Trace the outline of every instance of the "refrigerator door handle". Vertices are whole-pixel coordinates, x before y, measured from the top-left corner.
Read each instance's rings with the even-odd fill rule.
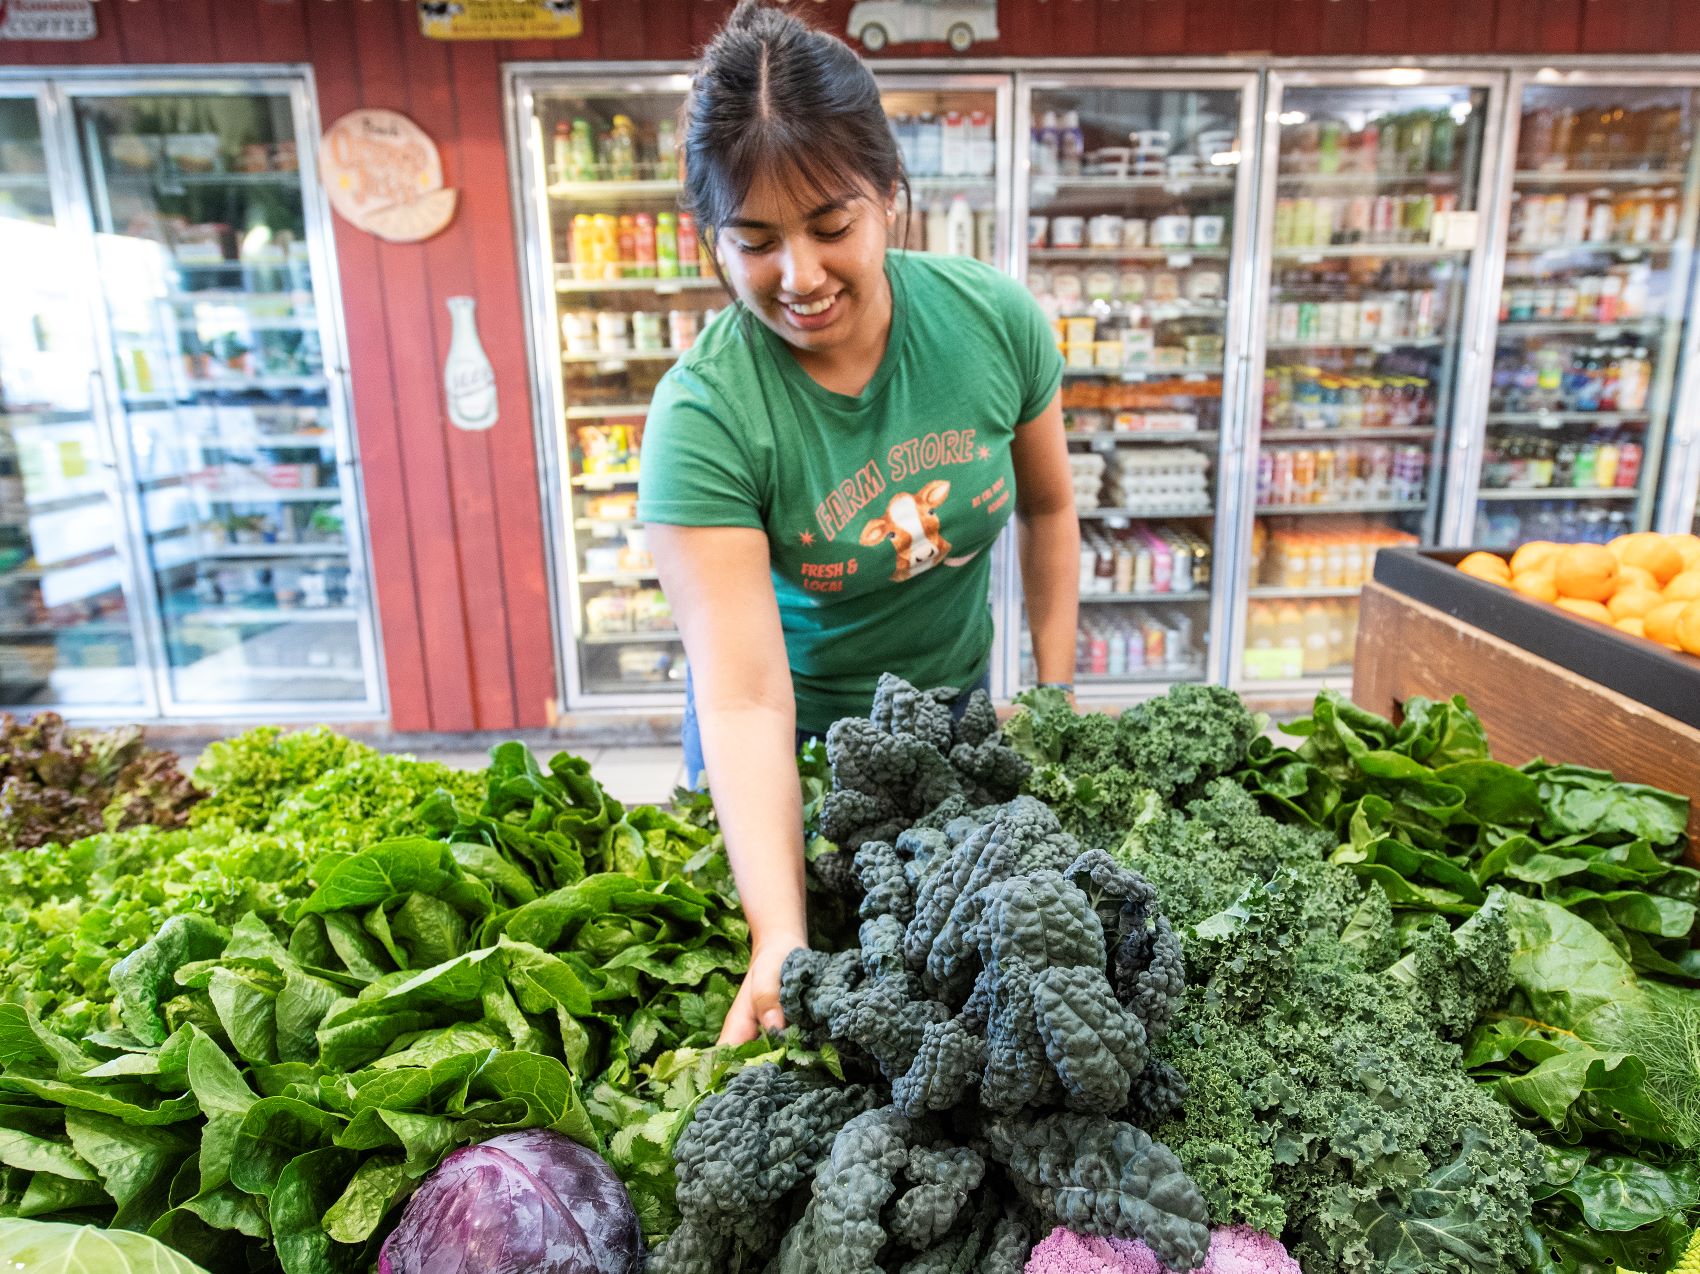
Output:
[[[98,448],[95,461],[111,477],[116,478],[118,467],[114,451],[115,441],[112,431],[104,377],[97,368],[88,373],[88,388],[91,421],[94,425]]]

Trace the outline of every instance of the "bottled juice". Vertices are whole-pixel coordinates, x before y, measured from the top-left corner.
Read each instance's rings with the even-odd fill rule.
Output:
[[[677,217],[674,213],[664,211],[657,214],[655,221],[655,253],[657,278],[675,278],[680,272]]]
[[[656,276],[657,266],[657,243],[656,222],[654,216],[648,213],[639,213],[634,216],[633,258],[633,275],[640,278],[652,278]]]
[[[1304,638],[1304,670],[1307,675],[1317,675],[1331,666],[1332,649],[1330,644],[1329,619],[1322,601],[1313,600],[1306,602],[1302,610],[1302,618]]]
[[[1301,665],[1305,646],[1305,624],[1303,612],[1297,603],[1291,601],[1278,604],[1275,614],[1275,647],[1299,653]]]
[[[621,264],[618,221],[613,214],[596,214],[593,219],[594,229],[593,276],[606,280],[620,278]]]
[[[612,127],[604,147],[604,159],[609,179],[616,181],[630,181],[636,178],[636,147],[634,127],[630,118],[623,114],[616,114],[613,119]]]
[[[677,218],[679,273],[681,277],[698,277],[701,273],[701,266],[697,228],[693,215],[681,211]]]
[[[625,277],[636,277],[636,253],[637,227],[635,214],[621,214],[617,220],[617,259],[621,274]]]

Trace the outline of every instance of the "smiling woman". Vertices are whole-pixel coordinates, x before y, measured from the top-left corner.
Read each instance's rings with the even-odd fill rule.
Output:
[[[988,603],[991,548],[1015,512],[1023,578],[1040,677],[1064,682],[1073,667],[1079,540],[1058,394],[1062,365],[1048,321],[1019,283],[967,257],[935,257],[886,248],[908,185],[874,78],[844,43],[775,8],[744,0],[704,56],[685,107],[686,203],[734,300],[660,383],[647,416],[638,509],[691,664],[684,741],[689,774],[710,780],[753,937],[752,966],[722,1036],[737,1043],[778,1022],[778,965],[806,940],[800,798],[793,772],[796,744],[845,716],[866,716],[882,671],[924,686],[985,687],[994,632]]]

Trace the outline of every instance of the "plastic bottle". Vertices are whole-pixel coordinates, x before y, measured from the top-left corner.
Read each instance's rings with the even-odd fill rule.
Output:
[[[1078,176],[1082,173],[1085,145],[1085,139],[1078,112],[1071,109],[1064,114],[1059,135],[1059,172],[1066,176]]]
[[[664,118],[657,124],[657,144],[656,177],[661,180],[677,180],[679,176],[676,124],[670,119]]]
[[[946,204],[940,200],[935,200],[926,210],[926,225],[925,246],[927,251],[937,254],[948,254],[949,234],[948,212]]]
[[[1060,162],[1060,139],[1057,113],[1053,110],[1046,110],[1041,118],[1041,124],[1035,131],[1033,141],[1032,168],[1036,176],[1053,176],[1058,173]]]
[[[604,159],[610,181],[630,181],[636,178],[636,146],[632,120],[624,114],[616,114],[614,118],[605,149]]]
[[[958,194],[951,200],[946,217],[946,253],[950,255],[970,257],[974,255],[975,240],[974,227],[974,217],[966,196]]]
[[[636,277],[637,263],[637,223],[635,214],[622,214],[616,219],[618,240],[617,258],[619,265],[619,275],[612,277]]]
[[[1288,601],[1279,605],[1275,614],[1274,635],[1276,648],[1291,652],[1289,667],[1303,668],[1305,644],[1305,625],[1303,613],[1297,603]]]
[[[646,212],[634,215],[633,258],[633,275],[639,278],[654,278],[657,272],[657,241],[656,224],[654,216]]]
[[[974,176],[990,176],[994,174],[996,156],[992,114],[985,110],[975,110],[969,114],[967,134],[968,150],[968,174]]]
[[[659,278],[676,278],[680,271],[677,216],[672,212],[662,211],[656,215],[655,242],[656,273]]]
[[[588,121],[581,118],[574,118],[571,128],[570,154],[566,179],[576,181],[588,181],[595,179],[597,159],[593,136]]]
[[[697,229],[693,215],[681,211],[677,218],[679,273],[681,277],[698,277],[701,272],[701,264]]]
[[[553,132],[551,151],[551,160],[555,181],[560,182],[570,180],[572,169],[571,144],[571,129],[566,120],[557,121]]]
[[[962,176],[968,171],[968,148],[967,125],[964,117],[960,111],[947,111],[943,116],[941,126],[940,173],[946,176]]]
[[[923,112],[915,118],[915,160],[914,175],[925,177],[938,176],[941,170],[943,141],[938,117],[930,112]]]

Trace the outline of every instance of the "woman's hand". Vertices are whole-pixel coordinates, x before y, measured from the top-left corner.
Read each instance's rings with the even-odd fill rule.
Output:
[[[808,945],[805,936],[786,936],[759,943],[753,949],[748,970],[723,1025],[718,1041],[719,1045],[738,1045],[752,1040],[763,1030],[781,1030],[786,1024],[779,1002],[780,973],[784,961],[791,951]]]

